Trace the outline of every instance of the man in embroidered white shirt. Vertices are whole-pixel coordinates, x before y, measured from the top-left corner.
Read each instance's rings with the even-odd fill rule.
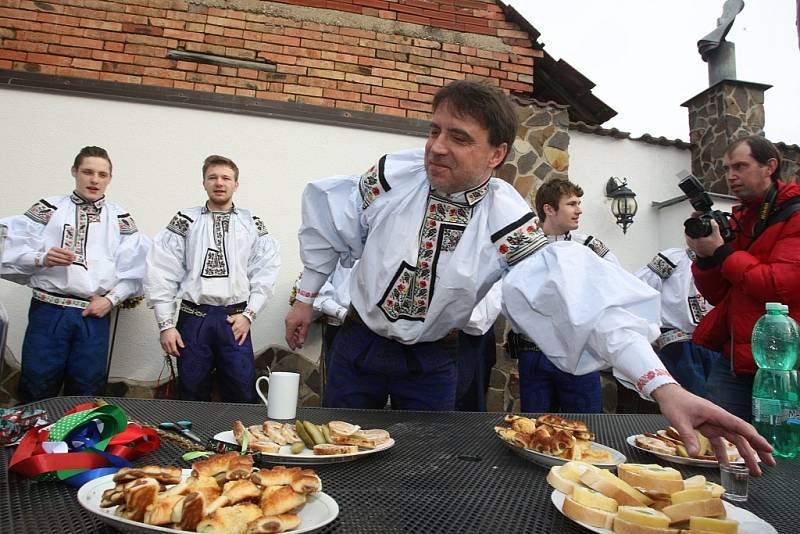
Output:
[[[497,280],[503,279],[503,303],[513,327],[531,337],[561,369],[580,374],[612,365],[618,377],[659,403],[664,414],[679,431],[692,452],[699,450],[693,428],[698,427],[723,451],[722,436],[735,439],[754,474],[760,472],[750,442],[769,465],[773,462],[770,445],[748,424],[682,389],[669,375],[648,342],[657,335],[658,294],[614,264],[599,260],[593,251],[568,243],[551,243],[532,223],[533,212],[510,185],[490,175],[503,161],[516,136],[517,116],[508,98],[499,90],[473,82],[457,81],[443,88],[434,98],[432,122],[424,152],[413,150],[387,155],[364,175],[333,177],[309,183],[303,195],[303,221],[299,233],[301,257],[305,266],[296,300],[286,318],[286,339],[291,349],[303,345],[313,314],[312,301],[341,256],[360,259],[351,277],[351,315],[334,342],[331,368],[328,374],[328,392],[339,390],[334,406],[381,407],[389,397],[394,408],[452,409],[455,401],[456,364],[447,361],[441,340],[466,324],[475,306]]]
[[[269,235],[262,221],[248,211],[234,205],[233,196],[239,185],[239,169],[233,161],[223,156],[213,155],[205,159],[202,170],[203,183],[208,199],[205,205],[179,211],[164,230],[157,235],[147,261],[147,273],[144,284],[148,305],[154,309],[160,332],[160,343],[166,353],[177,358],[181,399],[187,400],[211,400],[212,372],[216,372],[221,399],[227,402],[252,402],[254,398],[255,367],[250,329],[256,315],[273,294],[280,263],[278,243]],[[181,299],[179,318],[175,323],[176,299]]]
[[[127,298],[141,294],[141,283],[145,269],[145,258],[151,241],[138,231],[132,217],[119,206],[106,201],[105,192],[112,179],[112,165],[106,149],[94,146],[83,147],[75,159],[70,172],[75,180],[75,190],[71,195],[45,198],[35,204],[23,215],[0,220],[9,229],[2,265],[2,277],[31,286],[33,291],[28,323],[22,349],[22,366],[18,389],[19,400],[26,403],[58,395],[62,385],[65,395],[101,395],[105,388],[109,332],[109,311]]]

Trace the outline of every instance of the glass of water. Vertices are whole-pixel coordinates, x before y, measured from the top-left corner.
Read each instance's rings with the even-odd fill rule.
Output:
[[[739,502],[748,500],[749,469],[744,465],[736,464],[724,465],[720,464],[720,472],[721,484],[724,488],[724,492],[722,496],[726,500]]]

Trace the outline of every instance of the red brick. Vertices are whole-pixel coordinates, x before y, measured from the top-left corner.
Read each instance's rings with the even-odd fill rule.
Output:
[[[361,94],[355,92],[343,91],[332,89],[327,89],[327,88],[323,90],[322,96],[326,98],[356,102],[361,102]]]
[[[315,68],[324,69],[333,69],[335,65],[333,61],[321,60],[317,60],[308,58],[298,57],[296,63],[297,65]]]
[[[335,107],[339,109],[346,109],[365,112],[372,113],[374,109],[373,105],[346,101],[340,100],[335,100]]]
[[[155,86],[168,88],[172,88],[174,84],[172,80],[168,80],[159,78],[147,77],[143,77],[142,81],[142,85]]]
[[[342,54],[344,53],[326,51],[322,50],[321,53],[321,58],[326,60],[330,60],[340,62],[356,64],[360,63],[363,58],[362,57],[350,54]]]
[[[122,24],[118,22],[110,22],[102,20],[96,20],[92,19],[82,18],[80,22],[80,26],[84,28],[91,28],[103,30],[107,31],[118,32],[122,30]]]
[[[108,13],[106,18],[110,21],[125,22],[144,25],[148,24],[148,18],[144,16],[137,15],[124,13]]]
[[[279,92],[267,91],[259,91],[256,93],[256,97],[262,99],[267,100],[289,102],[295,102],[295,95],[285,94]]]
[[[181,31],[183,30],[164,29],[164,37],[169,38],[183,40],[187,41],[204,42],[205,34],[199,32]]]
[[[145,76],[149,76],[173,80],[186,80],[186,72],[182,71],[178,71],[166,68],[146,67],[144,71]]]
[[[431,73],[432,76],[444,78],[450,80],[461,80],[465,79],[464,73],[452,71],[442,69],[432,68]]]
[[[238,76],[242,78],[251,79],[257,79],[259,70],[244,68],[238,68]]]
[[[406,72],[379,68],[372,68],[372,76],[377,76],[383,78],[387,78],[399,80],[408,80],[408,75]]]
[[[117,53],[105,51],[93,50],[91,55],[92,59],[104,61],[109,61],[123,63],[133,63],[134,57],[132,54]]]
[[[407,22],[427,26],[431,26],[431,19],[427,17],[420,16],[403,13],[397,13],[397,21]]]
[[[278,44],[290,47],[296,47],[300,46],[301,40],[297,38],[281,35],[263,34],[261,38],[262,41],[265,42]]]
[[[422,102],[430,104],[433,100],[433,95],[429,93],[418,93],[410,92],[409,95],[408,100],[414,100],[412,101]]]
[[[62,45],[69,46],[73,46],[83,48],[88,48],[101,49],[102,51],[103,45],[103,41],[92,39],[80,38],[69,36],[64,36],[60,41]]]
[[[52,54],[62,55],[74,58],[91,58],[94,51],[93,49],[89,49],[70,47],[52,44],[48,46],[48,51]]]
[[[3,22],[4,27],[11,29],[20,30],[41,31],[42,27],[41,23],[34,21],[22,20],[4,19]]]
[[[388,115],[400,117],[406,117],[406,111],[401,109],[389,107],[378,106],[376,105],[373,111],[377,114]]]
[[[227,28],[223,28],[223,36],[230,38],[241,39],[244,37],[244,31],[239,29]]]
[[[255,97],[257,91],[250,89],[237,88],[235,91],[235,95],[237,96],[250,97]]]
[[[391,60],[375,58],[365,57],[359,57],[357,60],[358,64],[373,67],[388,69],[395,69],[395,61]]]
[[[214,86],[209,84],[198,83],[194,83],[194,90],[198,91],[209,92],[213,92],[214,90]],[[183,83],[189,83],[187,82],[180,82]]]
[[[345,74],[342,72],[334,70],[325,69],[309,68],[307,72],[308,76],[323,78],[334,80],[342,80],[345,78]]]
[[[50,43],[58,43],[61,39],[59,35],[49,33],[28,31],[18,31],[16,38],[21,41],[39,42]]]
[[[397,18],[397,14],[393,11],[384,10],[380,10],[378,16],[383,19],[392,20],[396,20]]]
[[[115,63],[103,62],[103,71],[107,71],[114,72],[118,73],[138,76],[142,75],[144,71],[144,67],[139,65],[135,65],[119,63]]]
[[[104,45],[104,49],[108,51],[115,52],[123,52],[124,50],[124,43],[106,42]]]
[[[277,72],[281,74],[300,75],[305,75],[307,72],[307,67],[303,67],[291,65],[277,65]]]
[[[317,41],[322,41],[322,32],[316,31],[312,31],[299,28],[288,28],[284,30],[285,35],[295,37],[302,39],[307,39]]]
[[[211,35],[205,35],[205,42],[214,45],[218,45],[228,47],[242,48],[245,42],[241,39],[236,39],[224,37],[215,36]]]
[[[264,52],[260,52],[257,56],[263,58],[272,63],[280,64],[295,65],[297,62],[297,58],[294,56]]]
[[[430,110],[430,104],[406,100],[400,100],[399,107],[403,109],[414,110],[423,112]]]
[[[100,72],[100,79],[103,80],[135,84],[141,84],[142,81],[141,77],[137,76],[130,75],[111,72]]]
[[[410,82],[395,80],[385,80],[382,86],[389,88],[405,90],[415,92],[418,88],[418,84]]]
[[[163,28],[157,27],[151,25],[141,24],[123,23],[122,28],[124,32],[144,35],[148,35],[152,36],[157,37],[163,36],[164,31]]]
[[[56,74],[60,76],[75,77],[80,78],[99,79],[100,71],[92,71],[80,69],[64,66],[65,67],[59,66],[56,69]]]
[[[196,84],[189,82],[177,80],[173,82],[173,86],[175,89],[188,90],[194,90]]]
[[[294,48],[294,54],[300,57],[319,60],[322,59],[323,52],[319,50],[308,49],[304,48]],[[287,50],[288,53],[291,50]]]
[[[224,27],[207,24],[205,26],[204,35],[211,35],[224,36]]]
[[[7,69],[8,69],[12,68],[12,62],[9,60],[4,59],[0,59],[0,68]]]
[[[532,84],[525,84],[513,81],[507,80],[503,80],[500,82],[500,86],[506,89],[527,92],[532,92]]]
[[[9,39],[1,41],[4,48],[11,50],[18,50],[27,52],[40,53],[47,52],[49,44],[24,41],[8,40]]]
[[[310,86],[315,87],[320,87],[324,89],[336,89],[337,85],[336,81],[331,79],[327,79],[302,76],[298,78],[298,84]]]
[[[171,60],[158,57],[144,57],[138,56],[134,58],[134,64],[141,65],[147,67],[156,67],[166,69],[170,69],[172,66],[172,62]]]
[[[83,34],[81,36],[86,38],[100,40],[108,42],[108,41],[115,42],[124,42],[127,34],[120,32],[114,32],[98,29],[88,28],[83,30]]]
[[[197,72],[207,74],[217,74],[219,70],[219,66],[215,65],[201,63],[197,65]]]
[[[376,32],[354,28],[342,27],[338,30],[340,35],[353,37],[360,38],[370,39],[372,40],[376,39]]]
[[[228,18],[237,12],[233,9],[226,9],[224,12],[226,17],[213,16],[209,15],[207,19],[208,24],[220,26],[226,28],[245,29],[245,22],[243,19],[239,20]]]
[[[371,104],[384,106],[392,108],[397,108],[399,104],[399,100],[395,98],[392,98],[374,95],[365,95],[361,98],[363,102]]]
[[[72,62],[72,58],[63,56],[31,53],[27,55],[27,60],[30,62],[52,65],[69,66]]]
[[[287,84],[283,86],[285,92],[294,94],[320,97],[323,93],[323,89],[316,87],[307,87],[299,85]]]
[[[44,24],[49,25],[80,26],[80,18],[42,12],[36,13],[36,20]]]
[[[198,64],[190,61],[177,61],[175,67],[179,70],[196,72],[198,69]]]
[[[370,92],[374,95],[381,96],[390,97],[396,99],[406,99],[408,95],[408,91],[384,87],[372,87]]]

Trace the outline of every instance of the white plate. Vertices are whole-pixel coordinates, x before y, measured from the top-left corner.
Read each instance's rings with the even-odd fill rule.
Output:
[[[518,447],[506,441],[496,434],[501,441],[505,445],[521,457],[527,460],[547,468],[567,463],[569,460]],[[592,449],[609,452],[612,457],[611,463],[603,463],[589,462],[598,467],[612,469],[617,465],[625,462],[626,458],[624,454],[610,447],[597,443],[592,443]]]
[[[726,512],[726,519],[732,519],[739,522],[738,534],[778,534],[777,530],[771,525],[754,514],[745,509],[739,508],[723,500],[723,504]],[[566,495],[555,489],[551,495],[551,501],[559,511],[563,514],[563,505]],[[585,523],[567,518],[587,529],[600,534],[614,534],[612,530],[591,526]]]
[[[100,507],[103,492],[116,486],[112,479],[114,475],[110,474],[90,481],[81,486],[77,495],[80,504],[90,512],[96,515],[100,520],[116,529],[126,532],[145,533],[159,532],[163,533],[186,534],[184,531],[158,526],[147,525],[143,523],[126,519],[113,514],[116,507],[106,508]],[[338,516],[339,508],[335,500],[326,494],[321,492],[309,496],[305,504],[300,510],[298,514],[301,520],[299,528],[288,532],[295,534],[314,532],[331,522]],[[191,473],[191,469],[182,469],[183,477],[187,478]]]
[[[695,458],[691,458],[661,453],[638,446],[635,442],[636,438],[643,435],[631,435],[626,438],[626,442],[632,447],[644,452],[646,452],[666,461],[678,464],[701,467],[715,468],[719,466],[719,462],[716,460],[707,460]],[[743,464],[745,460],[741,459],[731,462],[734,464]]]
[[[391,448],[395,444],[395,440],[391,438],[389,440],[379,445],[373,449],[360,449],[355,453],[328,455],[315,455],[312,450],[306,448],[300,453],[292,455],[289,444],[281,447],[279,453],[270,453],[260,452],[260,459],[266,462],[293,465],[306,465],[323,464],[344,462],[356,460],[365,456]],[[238,445],[232,430],[218,433],[214,437],[214,439],[235,445]]]

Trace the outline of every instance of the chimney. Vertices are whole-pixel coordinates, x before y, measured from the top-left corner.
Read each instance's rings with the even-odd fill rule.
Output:
[[[772,86],[732,79],[722,79],[681,105],[688,108],[691,150],[692,154],[692,173],[702,180],[707,190],[722,194],[730,194],[722,165],[722,158],[726,147],[735,140],[748,135],[763,135],[765,119],[764,114],[764,92]]]

